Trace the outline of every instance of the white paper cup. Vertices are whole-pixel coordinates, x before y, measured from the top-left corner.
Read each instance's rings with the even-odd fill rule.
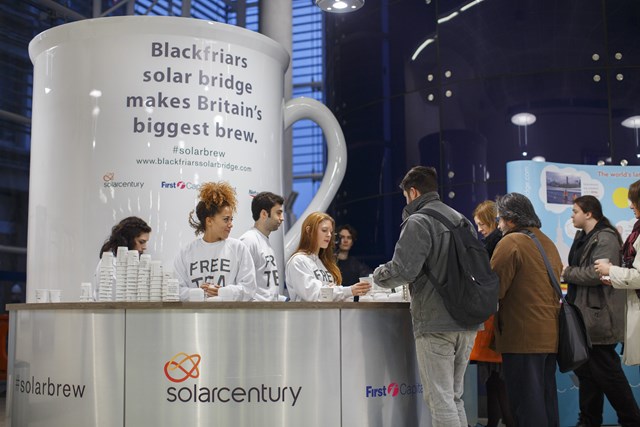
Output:
[[[47,289],[36,289],[35,291],[36,303],[48,303],[49,301],[49,290]]]
[[[610,259],[608,258],[600,258],[602,259],[598,259],[594,262],[601,264],[608,264],[610,263]]]
[[[80,297],[83,298],[87,298],[91,297],[92,291],[92,284],[88,282],[83,282],[82,284],[81,282]]]
[[[218,289],[218,297],[219,295],[221,301],[233,301],[233,290],[230,288],[224,287],[222,287]]]
[[[374,285],[373,277],[374,276],[370,275],[366,277],[359,277],[359,281],[362,282],[366,282],[370,284],[371,286],[370,290],[364,295],[370,295]]]
[[[199,288],[195,288],[193,289],[189,289],[188,298],[189,301],[194,302],[201,302],[205,300],[205,294],[203,289]]]
[[[49,302],[56,303],[62,302],[61,301],[62,290],[49,290]]]
[[[332,287],[322,287],[320,291],[320,301],[326,302],[334,300],[333,299],[333,291],[334,291]]]

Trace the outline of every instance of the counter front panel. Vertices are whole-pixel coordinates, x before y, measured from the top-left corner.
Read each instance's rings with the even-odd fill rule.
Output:
[[[82,426],[122,426],[124,393],[125,317],[124,310],[97,311],[93,312],[72,310],[23,310],[11,311],[10,362],[7,384],[7,413],[11,426],[26,426],[67,427],[71,425]]]
[[[266,310],[240,309],[236,310],[162,310],[127,310],[126,359],[126,400],[135,404],[126,404],[126,426],[155,425],[232,425],[255,426],[259,425],[321,427],[340,425],[340,313],[339,309],[317,310],[285,310],[277,312]]]

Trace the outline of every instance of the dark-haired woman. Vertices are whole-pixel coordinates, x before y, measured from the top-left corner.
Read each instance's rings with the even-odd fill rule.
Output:
[[[99,256],[101,259],[103,252],[111,252],[117,256],[117,247],[126,247],[130,250],[136,250],[141,254],[145,251],[152,229],[143,219],[134,216],[122,219],[119,223],[112,227],[111,234],[101,247]]]
[[[249,250],[240,240],[228,237],[233,226],[233,217],[237,204],[235,190],[226,182],[203,184],[200,190],[199,199],[196,209],[189,214],[189,224],[195,231],[196,237],[202,233],[203,237],[195,240],[181,250],[174,263],[175,274],[179,281],[181,300],[187,300],[191,288],[202,288],[207,297],[218,296],[219,289],[224,287],[231,290],[231,299],[237,301],[251,301],[256,291],[255,269]]]
[[[592,268],[596,259],[609,259],[617,266],[620,262],[621,238],[617,230],[603,214],[601,204],[595,196],[586,195],[574,199],[572,219],[574,227],[578,229],[569,254],[569,266],[564,269],[563,276],[568,285],[567,300],[578,306],[583,315],[587,329],[593,345],[587,362],[574,371],[579,380],[579,419],[577,427],[601,426],[604,400],[605,395],[617,413],[621,426],[640,426],[640,413],[627,379],[622,370],[620,358],[615,349],[618,343],[624,340],[624,316],[625,294],[602,283],[599,274]]]
[[[118,247],[126,247],[130,250],[135,250],[142,254],[146,249],[152,229],[145,221],[138,217],[132,216],[123,219],[117,224],[113,226],[110,235],[103,244],[100,250],[99,257],[102,260],[104,252],[111,252],[114,256],[112,262],[115,268],[117,251]],[[100,270],[100,263],[97,264],[92,283],[92,292],[94,300],[98,300],[98,290]],[[116,278],[114,268],[111,280],[113,286],[115,286]]]

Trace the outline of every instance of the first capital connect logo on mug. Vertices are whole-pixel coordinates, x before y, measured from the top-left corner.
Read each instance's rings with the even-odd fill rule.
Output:
[[[202,357],[198,354],[189,355],[183,352],[180,352],[173,356],[164,366],[164,372],[167,379],[175,383],[179,383],[183,382],[189,378],[198,378],[200,374],[199,369],[199,365]]]

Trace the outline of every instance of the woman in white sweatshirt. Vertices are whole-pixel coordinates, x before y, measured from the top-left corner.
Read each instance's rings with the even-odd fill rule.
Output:
[[[180,251],[174,262],[174,269],[179,282],[181,300],[187,300],[190,288],[203,288],[207,297],[218,296],[219,288],[231,289],[231,299],[237,301],[250,301],[256,292],[255,268],[249,250],[240,240],[228,237],[233,226],[233,214],[236,210],[237,203],[235,191],[227,182],[209,182],[202,185],[199,196],[200,200],[195,209],[189,213],[189,224],[195,231],[196,236],[204,235],[189,244]]]
[[[291,301],[320,301],[320,289],[324,287],[333,287],[333,301],[343,301],[355,296],[365,295],[370,290],[370,284],[366,282],[360,282],[348,287],[339,286],[342,281],[341,273],[336,263],[333,252],[334,231],[335,223],[331,216],[321,212],[313,212],[302,223],[300,242],[296,251],[287,262],[286,269],[286,283]]]

